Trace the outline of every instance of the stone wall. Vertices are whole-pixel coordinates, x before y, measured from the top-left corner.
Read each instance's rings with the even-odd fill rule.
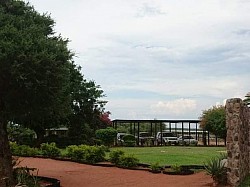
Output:
[[[237,98],[228,99],[226,103],[226,113],[227,135],[227,143],[228,161],[227,165],[228,169],[227,175],[228,179],[228,183],[235,187],[239,185],[242,180],[250,173],[250,141],[249,143],[250,137],[250,109],[245,105],[241,99]]]

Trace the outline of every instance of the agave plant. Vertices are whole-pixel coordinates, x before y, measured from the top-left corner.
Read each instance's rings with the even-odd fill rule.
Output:
[[[227,173],[226,175],[227,170],[225,166],[225,161],[224,163],[222,162],[223,156],[221,155],[222,156],[212,158],[209,160],[207,162],[204,166],[207,173],[208,174],[212,177],[215,182],[219,184],[226,184],[227,180]]]

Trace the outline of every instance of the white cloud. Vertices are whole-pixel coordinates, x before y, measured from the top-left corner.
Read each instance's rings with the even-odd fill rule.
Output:
[[[196,118],[201,111],[215,105],[218,101],[222,102],[225,98],[242,97],[250,90],[248,81],[250,77],[249,71],[250,67],[250,42],[250,21],[250,5],[249,1],[241,0],[230,1],[226,0],[181,0],[175,1],[157,0],[111,0],[107,1],[91,0],[77,0],[73,1],[63,0],[28,0],[41,12],[49,12],[56,22],[56,30],[72,41],[69,45],[77,54],[76,63],[82,66],[82,71],[86,78],[95,80],[107,94],[107,109],[111,111],[114,118],[133,118],[146,119],[175,117],[184,118]],[[135,98],[128,98],[125,94],[114,94],[118,91],[122,93],[129,90],[141,91]],[[142,95],[149,92],[155,94],[155,98]]]
[[[178,115],[188,113],[196,109],[196,101],[191,99],[186,99],[183,98],[179,99],[171,101],[165,101],[167,102],[160,101],[156,104],[152,106],[152,108],[153,112],[158,113],[172,114]]]

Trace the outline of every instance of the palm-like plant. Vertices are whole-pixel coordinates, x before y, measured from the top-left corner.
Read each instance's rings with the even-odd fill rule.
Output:
[[[221,184],[226,184],[227,180],[227,176],[226,174],[227,170],[224,163],[222,161],[225,157],[225,155],[220,155],[220,156],[212,158],[209,160],[207,162],[204,166],[207,173],[207,174],[211,176],[216,183]]]

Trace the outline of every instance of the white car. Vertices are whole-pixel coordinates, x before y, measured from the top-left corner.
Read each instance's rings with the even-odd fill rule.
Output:
[[[175,134],[171,132],[158,132],[156,136],[158,146],[159,145],[162,143],[165,145],[172,145],[170,144],[178,145],[179,143],[177,136],[175,136]]]
[[[198,141],[191,136],[180,136],[178,139],[180,144],[185,145],[197,145],[198,143]]]
[[[117,133],[117,141],[118,145],[123,145],[124,143],[123,137],[128,134],[126,133]]]

